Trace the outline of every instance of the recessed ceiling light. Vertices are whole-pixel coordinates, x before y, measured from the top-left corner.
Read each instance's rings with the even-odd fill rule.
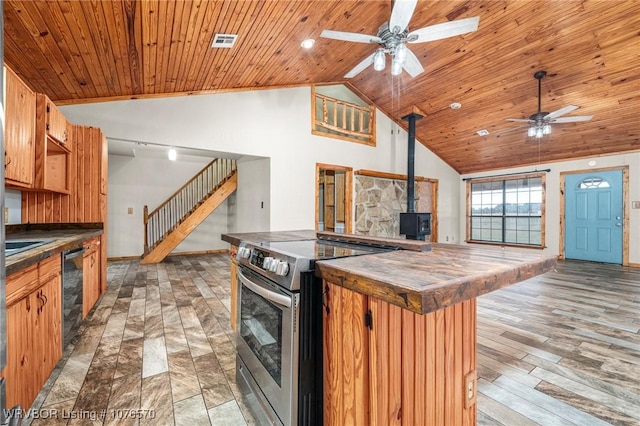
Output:
[[[481,129],[476,132],[479,136],[487,136],[489,135],[489,131],[485,129]]]
[[[450,108],[454,110],[460,109],[462,105],[458,102],[454,102],[450,104]]]
[[[314,39],[306,39],[301,42],[301,47],[306,48],[304,49],[309,49],[314,45],[315,41]]]

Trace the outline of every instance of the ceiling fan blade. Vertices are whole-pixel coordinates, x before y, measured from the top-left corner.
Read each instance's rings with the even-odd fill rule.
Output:
[[[429,26],[410,32],[407,37],[409,43],[418,43],[432,41],[442,39],[476,31],[478,29],[479,17],[473,17]]]
[[[535,121],[534,120],[526,119],[513,119],[509,118],[511,119],[506,119],[506,121],[515,122],[520,122],[535,123]]]
[[[374,53],[367,57],[362,61],[358,64],[346,74],[345,74],[344,78],[350,78],[354,77],[368,67],[373,64],[374,60],[374,56],[376,52],[374,52]]]
[[[389,22],[389,30],[393,33],[402,33],[406,28],[412,16],[418,0],[395,0],[391,15]]]
[[[547,121],[566,114],[571,112],[579,108],[578,106],[570,105],[567,106],[562,108],[558,110],[552,112],[543,117],[544,120]]]
[[[420,62],[416,56],[411,50],[407,48],[406,51],[406,57],[403,66],[404,69],[412,78],[424,72],[424,69]]]
[[[562,117],[550,120],[550,123],[560,123],[579,122],[592,120],[593,116],[573,116],[571,117]]]
[[[323,30],[320,36],[324,38],[334,39],[338,40],[354,42],[365,43],[381,43],[382,41],[379,37],[365,34],[348,32],[329,30]]]

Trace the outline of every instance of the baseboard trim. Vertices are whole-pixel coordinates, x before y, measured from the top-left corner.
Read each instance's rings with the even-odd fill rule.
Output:
[[[193,251],[179,252],[171,253],[166,257],[175,256],[194,255],[213,254],[229,253],[229,249],[213,249],[215,250]],[[106,261],[119,261],[138,260],[142,259],[143,255],[137,256],[130,256],[112,257],[108,257]]]

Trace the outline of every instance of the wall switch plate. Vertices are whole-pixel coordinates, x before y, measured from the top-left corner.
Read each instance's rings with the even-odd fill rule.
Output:
[[[132,207],[128,207],[127,212],[130,215],[134,214],[133,213],[133,209]]]
[[[633,201],[632,204],[632,209],[640,209],[640,201]]]
[[[4,212],[4,222],[7,223],[9,222],[9,208],[7,207],[5,207]]]

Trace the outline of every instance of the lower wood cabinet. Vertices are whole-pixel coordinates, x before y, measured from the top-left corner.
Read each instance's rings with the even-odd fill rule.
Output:
[[[83,257],[83,318],[85,318],[102,295],[101,280],[101,269],[100,264],[101,254],[99,237],[95,237],[84,242],[84,247],[85,251]]]
[[[330,425],[476,425],[476,300],[474,299],[424,315],[420,315],[371,297],[363,295],[324,281],[323,340],[324,387],[324,423]]]
[[[7,277],[7,364],[4,370],[4,376],[6,380],[6,407],[21,405],[25,410],[30,407],[62,355],[61,301],[61,255],[56,255],[39,263]]]

